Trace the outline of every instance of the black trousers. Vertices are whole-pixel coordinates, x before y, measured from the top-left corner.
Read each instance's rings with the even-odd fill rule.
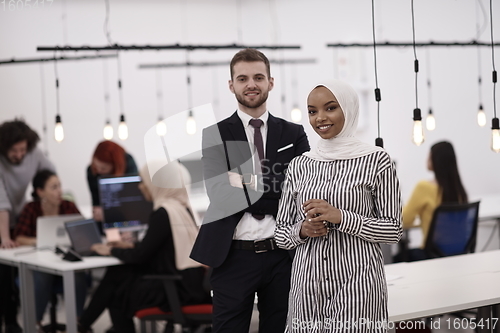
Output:
[[[287,314],[292,260],[288,252],[280,249],[261,253],[247,250],[231,249],[227,259],[221,266],[213,269],[211,280],[213,291],[213,333],[248,333],[254,304],[255,293],[257,292],[259,316],[259,333],[279,333],[284,332]]]
[[[89,329],[107,307],[113,324],[116,331],[122,333],[131,333],[135,332],[133,318],[128,315],[128,307],[123,301],[123,295],[119,295],[123,290],[123,284],[128,282],[126,277],[132,272],[130,265],[121,265],[117,266],[109,266],[101,282],[95,291],[89,304],[80,319],[80,326],[85,329]]]
[[[17,317],[19,302],[19,292],[17,287],[15,284],[15,277],[17,274],[16,272],[17,268],[6,265],[0,264],[0,329],[2,325],[2,318],[6,326],[7,325],[17,323]]]

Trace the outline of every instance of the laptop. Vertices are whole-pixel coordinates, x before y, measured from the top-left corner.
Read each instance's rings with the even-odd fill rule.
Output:
[[[77,253],[82,256],[87,256],[98,255],[90,249],[92,245],[98,243],[102,243],[101,235],[99,231],[98,227],[96,223],[93,219],[87,219],[85,220],[81,220],[66,222],[65,227],[71,242],[71,246],[73,250]]]
[[[36,230],[37,234],[36,241],[36,247],[39,249],[52,249],[57,246],[70,247],[71,242],[65,228],[65,222],[84,219],[83,215],[77,214],[68,214],[70,215],[44,216],[38,217],[36,223]]]

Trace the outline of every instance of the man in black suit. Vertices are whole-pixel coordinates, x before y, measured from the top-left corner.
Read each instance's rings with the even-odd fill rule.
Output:
[[[211,279],[214,311],[213,332],[248,333],[256,292],[258,297],[259,333],[279,333],[284,331],[287,312],[291,264],[292,260],[289,252],[278,248],[273,238],[282,184],[286,168],[291,159],[309,150],[307,137],[302,126],[274,117],[267,111],[266,100],[274,85],[274,80],[270,75],[270,65],[265,55],[255,49],[245,49],[235,55],[230,63],[231,79],[228,86],[238,101],[238,110],[230,117],[203,131],[203,161],[204,177],[210,203],[190,257],[213,268]]]

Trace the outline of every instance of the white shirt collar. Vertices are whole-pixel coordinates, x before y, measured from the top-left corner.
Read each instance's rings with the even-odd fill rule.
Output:
[[[263,115],[260,115],[262,116],[258,118],[254,118],[244,112],[239,109],[237,110],[237,114],[241,120],[245,128],[246,128],[251,125],[249,125],[249,121],[252,119],[259,119],[263,121],[263,127],[267,128],[267,122],[269,117],[269,113],[268,110],[265,111]]]

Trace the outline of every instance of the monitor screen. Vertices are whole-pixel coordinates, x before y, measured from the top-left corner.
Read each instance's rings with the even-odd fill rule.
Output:
[[[131,231],[143,229],[147,224],[150,215],[152,211],[152,203],[145,200],[138,186],[141,181],[140,176],[135,175],[131,176],[111,177],[101,177],[98,181],[101,205],[103,212],[103,228],[119,228],[123,231],[127,230]]]

